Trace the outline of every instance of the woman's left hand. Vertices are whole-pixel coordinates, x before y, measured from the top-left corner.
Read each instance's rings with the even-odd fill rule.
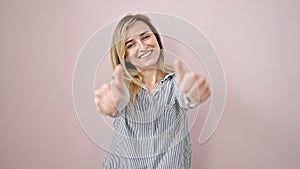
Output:
[[[182,62],[176,59],[174,62],[174,66],[176,74],[176,81],[177,85],[181,92],[183,92],[189,100],[193,102],[200,103],[204,102],[210,96],[211,92],[209,88],[209,85],[205,79],[205,78],[196,73],[186,71],[183,69]]]

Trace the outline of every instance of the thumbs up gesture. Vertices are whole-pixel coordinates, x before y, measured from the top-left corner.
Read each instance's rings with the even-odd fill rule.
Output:
[[[207,82],[204,77],[202,77],[196,73],[192,72],[188,72],[183,69],[182,62],[176,59],[174,62],[174,66],[176,75],[176,81],[177,85],[181,92],[183,92],[190,101],[197,103],[201,103],[205,101],[210,95],[211,93],[209,88],[209,84]]]
[[[97,106],[98,112],[99,110],[102,114],[110,116],[114,116],[120,104],[121,103],[125,100],[127,95],[126,96],[127,89],[123,80],[123,77],[124,71],[121,65],[118,65],[115,69],[114,73],[115,77],[114,78],[111,82],[104,84],[95,92],[95,101]]]

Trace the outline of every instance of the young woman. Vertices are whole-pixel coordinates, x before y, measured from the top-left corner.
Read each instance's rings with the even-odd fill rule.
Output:
[[[166,65],[164,59],[164,50],[161,38],[156,29],[145,15],[138,14],[136,15],[127,15],[120,20],[114,32],[111,50],[111,59],[114,72],[114,77],[112,81],[101,86],[96,92],[95,99],[98,110],[103,114],[114,118],[114,130],[112,143],[109,151],[106,156],[103,167],[106,169],[111,168],[120,168],[131,169],[135,168],[156,169],[178,168],[188,169],[191,165],[191,144],[186,115],[187,110],[195,107],[200,103],[204,102],[210,95],[209,85],[204,78],[193,72],[188,72],[183,69],[182,64],[178,59],[174,61],[174,72],[171,67]]]

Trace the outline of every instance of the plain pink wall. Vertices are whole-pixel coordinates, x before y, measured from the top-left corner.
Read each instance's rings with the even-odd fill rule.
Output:
[[[216,132],[209,141],[201,145],[197,142],[204,115],[200,117],[192,130],[193,148],[193,169],[281,169],[285,168],[296,169],[300,168],[300,137],[299,133],[300,123],[299,88],[300,84],[298,64],[300,60],[299,44],[300,44],[299,2],[290,0],[284,1],[275,0],[235,1],[231,0],[219,1],[176,1],[170,0],[162,1],[69,1],[8,0],[0,2],[1,40],[0,51],[1,55],[0,62],[1,95],[0,110],[0,169],[17,169],[21,168],[32,169],[78,169],[87,168],[92,169],[101,168],[105,152],[93,143],[83,131],[77,119],[72,100],[72,78],[77,56],[85,43],[94,32],[107,23],[130,12],[159,12],[168,13],[186,19],[204,32],[216,47],[224,67],[227,83],[227,99],[223,118]]]

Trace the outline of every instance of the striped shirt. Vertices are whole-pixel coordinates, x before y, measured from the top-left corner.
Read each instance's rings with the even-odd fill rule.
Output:
[[[138,93],[133,107],[129,104],[124,107],[117,115],[114,120],[114,127],[112,143],[104,161],[103,168],[106,169],[189,169],[191,166],[191,142],[188,128],[187,109],[196,107],[197,105],[188,101],[184,94],[180,92],[175,82],[175,74],[171,73],[158,83],[152,95],[148,91],[144,85],[141,93]]]

